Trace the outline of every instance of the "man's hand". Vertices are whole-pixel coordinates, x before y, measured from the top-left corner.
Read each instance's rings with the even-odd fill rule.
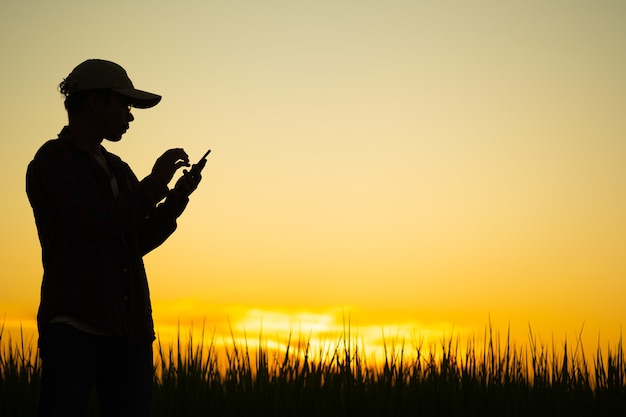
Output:
[[[198,185],[202,178],[201,173],[201,169],[197,165],[193,165],[190,171],[183,170],[183,174],[177,181],[173,190],[187,197],[196,190]]]
[[[157,159],[157,160],[150,174],[166,185],[171,181],[175,173],[180,167],[189,166],[189,158],[186,152],[181,148],[175,148],[167,151]]]
[[[176,182],[174,188],[170,190],[164,204],[168,209],[176,218],[180,216],[187,206],[189,200],[189,196],[197,187],[202,178],[200,171],[204,165],[203,163],[201,166],[193,165],[190,171],[183,170],[183,174]]]

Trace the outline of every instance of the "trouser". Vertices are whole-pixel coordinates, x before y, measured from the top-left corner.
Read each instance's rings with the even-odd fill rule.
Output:
[[[63,323],[48,324],[38,342],[42,362],[41,393],[39,407],[39,416],[62,416],[66,417],[83,416],[90,396],[95,388],[103,416],[147,416],[151,415],[153,377],[152,344],[147,342],[142,344],[129,343],[126,338],[91,335]]]

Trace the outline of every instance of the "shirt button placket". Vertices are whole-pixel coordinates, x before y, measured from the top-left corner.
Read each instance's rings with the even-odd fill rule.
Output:
[[[122,272],[126,275],[128,274],[129,270],[127,267],[123,267],[122,270]],[[123,297],[124,302],[129,300],[129,297],[126,293]]]

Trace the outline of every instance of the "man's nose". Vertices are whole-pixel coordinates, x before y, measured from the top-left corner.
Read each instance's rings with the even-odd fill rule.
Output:
[[[128,122],[132,122],[134,119],[134,118],[133,114],[129,111],[127,114],[127,120]]]

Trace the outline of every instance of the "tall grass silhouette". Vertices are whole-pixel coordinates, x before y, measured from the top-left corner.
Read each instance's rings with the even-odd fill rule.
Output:
[[[199,341],[194,339],[192,330],[184,340],[180,335],[167,345],[159,338],[155,345],[155,381],[154,416],[240,416],[257,415],[280,416],[595,416],[618,416],[626,413],[626,370],[622,337],[603,354],[600,345],[591,360],[587,358],[579,339],[572,347],[567,343],[547,345],[539,341],[529,327],[529,343],[519,346],[512,342],[508,331],[503,342],[489,324],[482,338],[471,337],[463,346],[459,338],[449,337],[429,346],[408,344],[404,339],[384,339],[382,357],[369,356],[348,325],[333,339],[319,340],[290,334],[281,348],[268,347],[268,340],[260,334],[257,340],[237,339],[232,332],[220,341],[214,330],[207,338],[203,326]],[[41,371],[37,350],[32,340],[11,340],[0,327],[0,416],[35,416]]]

